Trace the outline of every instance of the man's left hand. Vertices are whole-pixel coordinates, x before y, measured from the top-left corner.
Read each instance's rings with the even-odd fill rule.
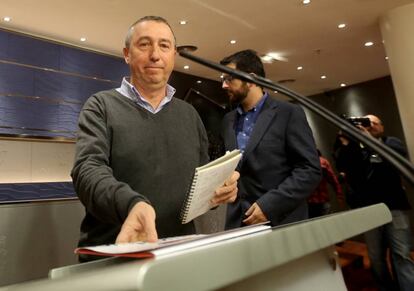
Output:
[[[243,220],[243,223],[247,225],[259,224],[258,223],[269,221],[268,220],[265,215],[262,211],[258,204],[255,202],[256,203],[252,204],[250,208],[246,211],[245,215],[247,218]]]
[[[214,197],[211,201],[214,207],[215,206],[226,203],[232,203],[236,200],[237,196],[238,189],[237,186],[237,182],[240,176],[239,172],[235,171],[234,171],[230,178],[228,178],[222,186],[215,191],[215,193]]]

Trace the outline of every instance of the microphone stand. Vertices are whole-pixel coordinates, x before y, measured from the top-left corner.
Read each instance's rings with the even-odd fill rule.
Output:
[[[281,85],[273,83],[271,80],[250,74],[215,63],[190,54],[185,48],[182,49],[178,48],[179,55],[185,58],[218,71],[226,73],[241,80],[249,82],[274,91],[277,91],[290,97],[305,107],[324,118],[338,127],[349,136],[359,141],[377,153],[399,170],[402,175],[414,186],[414,165],[408,160],[392,149],[375,139],[362,133],[362,132],[348,122],[322,106],[306,97],[299,94]]]

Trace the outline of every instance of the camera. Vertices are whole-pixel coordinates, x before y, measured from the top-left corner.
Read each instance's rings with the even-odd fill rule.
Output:
[[[367,117],[348,117],[344,116],[345,119],[349,122],[355,126],[369,127],[371,126],[371,122],[369,118]]]
[[[365,117],[347,117],[346,120],[355,126],[357,126],[359,125],[363,127],[369,127],[371,126],[371,122],[369,118]]]

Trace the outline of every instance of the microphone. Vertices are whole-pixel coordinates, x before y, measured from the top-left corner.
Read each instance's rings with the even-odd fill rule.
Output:
[[[185,58],[220,72],[223,72],[243,81],[250,82],[273,91],[277,91],[290,97],[302,105],[328,121],[335,125],[341,130],[376,152],[400,171],[401,174],[414,186],[414,165],[408,160],[395,151],[380,142],[376,139],[371,138],[367,136],[351,124],[324,107],[310,99],[291,90],[279,84],[275,84],[271,80],[258,76],[230,68],[214,62],[193,55],[188,51],[195,51],[198,48],[194,46],[182,46],[185,48],[177,48],[179,55]],[[186,49],[186,47],[190,47],[190,49]],[[191,47],[196,48],[192,50]]]

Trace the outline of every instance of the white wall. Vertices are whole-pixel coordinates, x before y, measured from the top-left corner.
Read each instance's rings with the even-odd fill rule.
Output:
[[[0,140],[0,183],[46,182],[71,181],[70,172],[73,164],[75,143],[49,142],[26,141],[12,140]]]

